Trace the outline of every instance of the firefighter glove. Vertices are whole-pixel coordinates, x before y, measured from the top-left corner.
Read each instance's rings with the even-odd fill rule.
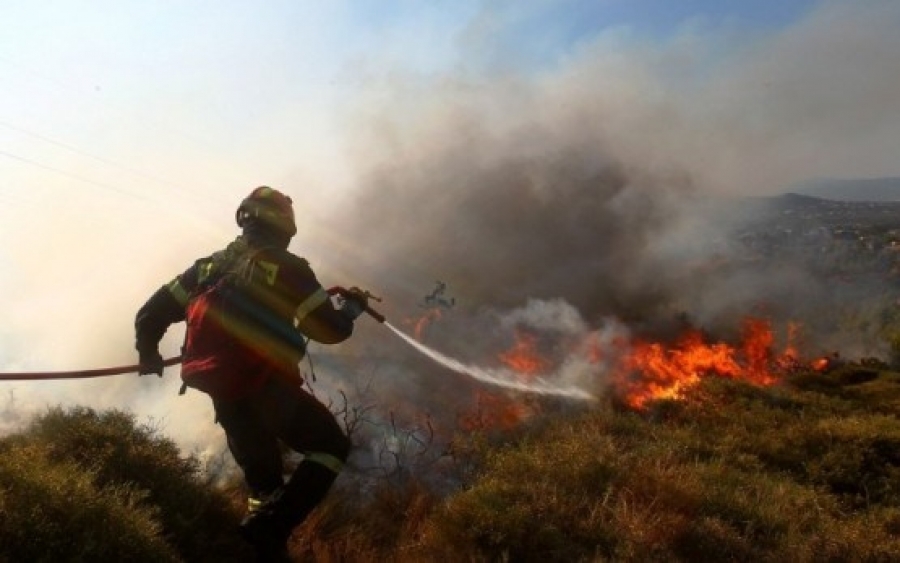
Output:
[[[164,361],[158,350],[152,350],[139,352],[139,375],[150,374],[156,374],[160,377],[162,377],[164,369]]]
[[[368,294],[359,288],[354,287],[347,291],[343,296],[344,299],[341,311],[349,319],[354,320],[364,313],[368,305]]]

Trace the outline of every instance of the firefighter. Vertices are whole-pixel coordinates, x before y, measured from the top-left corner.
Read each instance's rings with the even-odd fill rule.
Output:
[[[327,344],[342,342],[352,335],[354,320],[366,309],[368,296],[359,290],[352,291],[337,309],[305,260],[286,250],[297,231],[291,198],[274,189],[260,186],[241,202],[235,216],[242,233],[224,249],[199,260],[153,294],[135,315],[136,341],[141,374],[163,374],[163,361],[157,347],[170,324],[187,321],[181,375],[185,384],[208,393],[234,459],[241,468],[249,491],[248,513],[240,525],[241,535],[256,549],[262,560],[284,560],[287,556],[286,543],[292,531],[324,498],[347,458],[351,443],[328,408],[303,389],[298,365],[305,352],[306,338]],[[285,484],[279,442],[304,456]]]

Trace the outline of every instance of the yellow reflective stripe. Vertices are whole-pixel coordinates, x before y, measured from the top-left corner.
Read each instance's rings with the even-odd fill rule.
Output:
[[[248,497],[248,503],[247,512],[251,514],[259,511],[262,507],[265,501],[262,499],[257,498],[250,496],[252,497]]]
[[[172,295],[181,306],[186,306],[190,295],[188,293],[181,284],[179,279],[176,278],[167,285],[167,288]]]
[[[343,461],[333,455],[322,452],[306,452],[304,455],[304,461],[310,461],[321,465],[335,473],[335,474],[340,473],[344,465]]]
[[[295,312],[295,318],[297,321],[301,321],[328,299],[328,293],[321,287],[301,303],[297,308]]]
[[[201,265],[200,270],[198,274],[198,283],[203,283],[211,274],[214,267],[214,263],[212,260]]]
[[[256,263],[264,273],[266,278],[266,283],[270,286],[274,285],[276,280],[277,274],[280,266],[276,263],[261,260]]]

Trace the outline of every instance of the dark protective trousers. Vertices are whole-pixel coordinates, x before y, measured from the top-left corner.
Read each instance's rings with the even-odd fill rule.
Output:
[[[243,471],[246,482],[254,497],[262,497],[273,493],[284,484],[281,442],[289,448],[312,459],[318,454],[325,454],[343,462],[348,456],[351,444],[332,413],[320,401],[297,385],[288,385],[273,377],[257,391],[248,396],[232,401],[213,400],[218,422],[225,431],[229,448],[235,460]],[[299,467],[291,481],[302,480]],[[303,484],[294,482],[294,488]],[[305,461],[301,467],[310,465]]]

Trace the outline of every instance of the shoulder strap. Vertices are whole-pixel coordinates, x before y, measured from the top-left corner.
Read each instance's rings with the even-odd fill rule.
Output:
[[[237,239],[222,250],[215,253],[200,265],[196,294],[200,293],[219,283],[225,277],[234,276],[238,279],[251,280],[256,257],[267,248],[252,248],[241,239]]]

